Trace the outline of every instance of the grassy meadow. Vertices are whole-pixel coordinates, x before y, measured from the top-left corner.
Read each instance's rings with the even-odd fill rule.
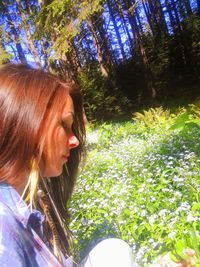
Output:
[[[85,254],[91,246],[103,238],[115,236],[127,241],[132,248],[134,256],[139,266],[149,266],[161,254],[170,251],[177,257],[182,255],[183,249],[188,247],[195,248],[198,266],[200,258],[199,250],[200,230],[200,104],[193,104],[186,107],[178,107],[172,110],[160,107],[133,114],[132,120],[118,123],[104,123],[97,126],[89,125],[87,131],[87,159],[77,181],[77,185],[70,204],[70,209],[72,217],[71,228],[74,234],[76,245],[81,255]]]

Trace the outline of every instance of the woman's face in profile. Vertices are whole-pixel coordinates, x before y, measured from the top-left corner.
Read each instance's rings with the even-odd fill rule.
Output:
[[[72,126],[74,118],[74,108],[72,98],[67,94],[66,100],[61,110],[57,112],[53,118],[48,124],[45,128],[47,130],[43,153],[39,164],[40,172],[43,177],[52,177],[58,176],[62,173],[63,169],[63,165],[67,162],[70,155],[70,150],[80,145],[78,140],[72,131]]]

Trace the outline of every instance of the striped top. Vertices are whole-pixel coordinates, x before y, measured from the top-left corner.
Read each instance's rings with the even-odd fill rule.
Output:
[[[43,242],[42,237],[43,232],[42,225],[43,220],[44,222],[44,217],[39,211],[35,210],[31,212],[25,202],[21,198],[17,191],[12,187],[5,183],[0,183],[0,266],[3,267],[59,267],[72,267],[73,265],[71,258],[66,259],[64,265],[61,265],[57,259],[52,253],[45,243]]]

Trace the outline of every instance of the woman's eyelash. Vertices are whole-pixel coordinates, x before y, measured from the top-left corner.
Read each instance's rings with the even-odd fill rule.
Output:
[[[66,121],[65,123],[62,119],[61,122],[61,126],[65,129],[70,129],[69,125],[66,124]]]

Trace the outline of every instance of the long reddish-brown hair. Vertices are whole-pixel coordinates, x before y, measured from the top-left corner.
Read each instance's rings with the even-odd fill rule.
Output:
[[[53,115],[59,110],[63,104],[62,100],[66,95],[66,91],[71,96],[74,104],[75,116],[72,130],[79,140],[80,144],[78,147],[72,150],[67,164],[67,168],[63,168],[63,174],[59,177],[46,179],[46,186],[39,185],[50,194],[57,208],[57,212],[65,223],[68,214],[66,207],[66,203],[71,195],[76,179],[77,172],[84,146],[85,132],[83,113],[82,97],[79,88],[71,83],[65,83],[52,74],[39,70],[34,69],[27,65],[17,64],[7,64],[0,67],[0,182],[6,182],[12,184],[15,188],[15,184],[19,183],[21,174],[28,174],[31,170],[31,165],[34,159],[39,162],[42,152],[42,146],[45,135],[45,131],[41,131],[46,119],[50,120]],[[62,230],[62,227],[57,224],[59,235],[67,248],[67,243],[66,236]],[[52,210],[52,218],[56,221],[57,217]],[[52,115],[48,116],[50,110]]]

